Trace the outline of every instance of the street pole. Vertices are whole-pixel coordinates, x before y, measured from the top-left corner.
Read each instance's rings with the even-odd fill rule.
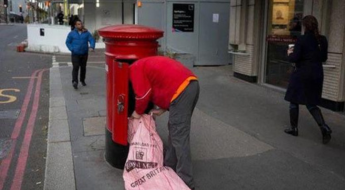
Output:
[[[30,9],[31,9],[32,19],[32,23],[34,23],[35,19],[35,12],[34,14],[35,10],[34,12],[34,6],[32,5]]]
[[[124,1],[122,0],[121,4],[122,14],[122,24],[125,24],[125,19],[124,16],[125,18],[124,9]]]
[[[36,2],[36,22],[39,23],[40,18],[39,7],[38,2]]]
[[[7,5],[3,6],[5,7],[4,11],[5,19],[6,24],[8,24],[8,20],[7,9]]]
[[[48,5],[48,10],[47,8],[48,12],[48,15],[47,13],[48,19],[48,24],[52,25],[50,24],[52,24],[51,21],[51,11],[49,3]]]
[[[50,7],[50,16],[51,24],[54,25],[55,23],[54,24],[54,19],[53,8],[51,4],[50,5],[49,9]]]
[[[68,20],[69,10],[69,1],[68,0],[64,0],[64,21],[65,19]],[[65,26],[65,24],[67,23],[63,22]]]

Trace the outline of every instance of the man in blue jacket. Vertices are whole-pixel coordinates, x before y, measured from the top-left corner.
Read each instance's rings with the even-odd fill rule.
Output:
[[[93,52],[95,48],[95,41],[90,32],[87,31],[80,20],[76,20],[75,23],[75,29],[69,33],[69,34],[66,40],[66,44],[69,50],[71,51],[72,55],[72,62],[73,66],[72,77],[72,83],[74,88],[78,90],[78,77],[79,67],[81,68],[80,79],[81,85],[86,86],[85,80],[86,72],[86,66],[88,58],[89,46],[89,42],[90,44],[90,48],[91,48]]]

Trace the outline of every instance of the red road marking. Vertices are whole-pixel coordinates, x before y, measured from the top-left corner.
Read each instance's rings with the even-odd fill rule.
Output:
[[[3,160],[0,166],[0,189],[3,189],[4,184],[7,176],[8,170],[10,166],[14,152],[14,151],[16,144],[16,140],[18,137],[22,127],[30,100],[33,89],[34,82],[34,78],[38,72],[41,70],[37,70],[32,74],[32,78],[30,80],[25,98],[23,103],[22,106],[20,114],[16,121],[11,137],[11,138],[13,142],[11,149],[8,156]]]
[[[29,149],[32,137],[34,127],[38,110],[40,97],[40,92],[43,72],[47,70],[45,69],[39,72],[38,80],[37,80],[32,109],[30,115],[23,141],[21,147],[20,153],[18,158],[18,162],[16,168],[14,178],[12,183],[11,190],[20,190],[21,188],[22,183],[25,170],[29,153]]]

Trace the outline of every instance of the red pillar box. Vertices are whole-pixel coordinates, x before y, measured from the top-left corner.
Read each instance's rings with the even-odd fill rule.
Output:
[[[158,45],[157,39],[161,38],[163,35],[163,31],[152,28],[136,25],[120,25],[116,26],[111,26],[100,29],[99,33],[103,38],[106,45],[106,49],[107,93],[107,117],[106,140],[106,144],[105,157],[108,163],[117,168],[123,169],[127,157],[128,151],[127,134],[128,118],[134,110],[134,100],[129,97],[131,89],[129,87],[129,65],[138,59],[144,58],[145,57],[157,55]],[[128,105],[132,103],[132,107]]]

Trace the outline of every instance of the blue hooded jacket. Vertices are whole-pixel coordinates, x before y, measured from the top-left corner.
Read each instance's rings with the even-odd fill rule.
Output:
[[[95,41],[91,33],[86,30],[82,31],[82,32],[80,35],[77,29],[76,29],[72,31],[71,31],[68,36],[66,40],[66,44],[68,48],[72,53],[72,55],[87,55],[89,51],[89,44],[87,43],[90,43],[90,47],[93,49],[95,49]]]

